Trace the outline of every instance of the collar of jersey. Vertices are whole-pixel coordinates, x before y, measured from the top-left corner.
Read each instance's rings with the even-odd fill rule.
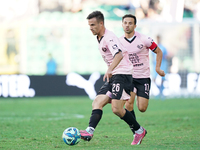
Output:
[[[131,41],[129,41],[125,36],[124,39],[130,43],[131,43],[135,40],[136,36],[135,35]]]
[[[102,39],[104,36],[101,37],[99,41],[98,39],[98,35],[97,38],[97,39],[99,43],[100,43]]]

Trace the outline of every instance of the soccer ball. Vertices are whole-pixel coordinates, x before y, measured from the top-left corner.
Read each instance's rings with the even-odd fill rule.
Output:
[[[65,129],[62,135],[62,138],[64,142],[68,145],[73,146],[71,145],[75,145],[79,143],[81,138],[81,135],[78,129],[74,127],[70,127],[66,129]]]

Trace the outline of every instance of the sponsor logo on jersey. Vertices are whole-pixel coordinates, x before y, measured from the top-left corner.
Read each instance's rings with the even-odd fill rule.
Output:
[[[129,54],[129,60],[133,63],[131,64],[139,63],[139,56],[135,53],[131,54]]]
[[[144,63],[139,63],[141,64],[135,64],[132,66],[137,67],[144,65],[142,64]]]

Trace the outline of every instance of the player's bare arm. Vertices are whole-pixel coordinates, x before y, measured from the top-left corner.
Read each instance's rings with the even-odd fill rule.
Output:
[[[162,70],[160,68],[162,60],[163,53],[162,52],[160,48],[158,46],[155,51],[153,52],[157,54],[156,57],[156,68],[155,69],[158,74],[163,77],[165,76],[165,72]]]
[[[113,61],[109,67],[108,68],[108,69],[103,78],[103,80],[104,82],[106,78],[108,83],[109,82],[109,78],[112,76],[112,72],[114,68],[118,65],[123,58],[123,55],[121,51],[119,51],[114,57]]]

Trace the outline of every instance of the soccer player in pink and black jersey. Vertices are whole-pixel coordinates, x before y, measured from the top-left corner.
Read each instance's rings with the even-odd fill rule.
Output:
[[[112,100],[112,110],[114,114],[115,114],[128,124],[130,128],[133,133],[138,133],[138,137],[133,139],[132,145],[140,144],[147,132],[144,128],[140,126],[131,113],[124,108],[124,98],[123,98],[125,94],[129,94],[132,90],[132,74],[133,68],[128,56],[128,52],[126,50],[119,41],[116,35],[112,32],[106,29],[104,25],[104,18],[103,14],[99,11],[95,11],[88,15],[87,20],[88,18],[88,23],[93,34],[97,36],[98,46],[99,44],[99,50],[102,56],[108,67],[107,71],[103,78],[104,81],[107,80],[101,88],[98,93],[92,105],[93,108],[88,127],[84,130],[80,130],[81,138],[87,141],[91,141],[95,129],[101,119],[103,111],[102,110],[103,107]]]
[[[165,76],[165,72],[162,70],[160,68],[162,60],[162,52],[161,50],[153,40],[153,39],[147,36],[135,31],[137,21],[135,16],[131,14],[128,14],[122,17],[122,26],[125,33],[126,34],[121,37],[120,36],[120,41],[126,48],[129,54],[129,58],[133,65],[134,71],[132,75],[133,77],[133,92],[131,93],[131,97],[125,104],[126,109],[130,111],[134,116],[136,119],[135,114],[133,108],[134,108],[133,104],[134,104],[135,97],[137,94],[137,104],[138,108],[141,112],[145,112],[148,106],[149,98],[149,94],[151,83],[150,75],[149,56],[149,50],[157,54],[156,57],[156,67],[155,69],[158,74],[163,77]]]

